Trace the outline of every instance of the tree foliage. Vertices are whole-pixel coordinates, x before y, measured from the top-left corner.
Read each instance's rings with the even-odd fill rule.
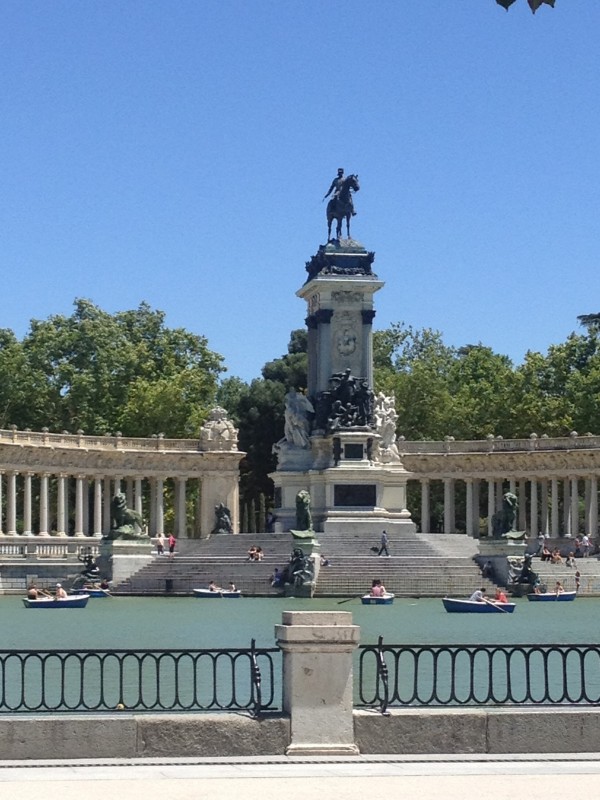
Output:
[[[209,350],[206,339],[181,329],[166,328],[163,314],[143,303],[137,309],[109,314],[87,300],[77,299],[72,316],[54,315],[43,321],[32,320],[29,331],[20,343],[9,330],[0,332],[0,408],[2,428],[9,424],[36,429],[47,427],[51,430],[81,430],[98,434],[120,430],[124,435],[145,436],[160,432],[173,437],[195,436],[216,394],[218,376],[223,370],[221,356]]]

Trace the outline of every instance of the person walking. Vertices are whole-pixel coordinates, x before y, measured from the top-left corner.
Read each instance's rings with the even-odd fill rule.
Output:
[[[161,532],[156,538],[156,544],[157,554],[159,555],[163,555],[164,553],[165,542],[165,538],[163,534]]]
[[[381,533],[380,547],[379,551],[378,556],[385,554],[386,557],[390,557],[388,548],[389,540],[388,536],[385,530]]]
[[[169,552],[169,557],[172,558],[174,557],[175,548],[176,544],[176,539],[172,533],[169,536],[168,540]]]

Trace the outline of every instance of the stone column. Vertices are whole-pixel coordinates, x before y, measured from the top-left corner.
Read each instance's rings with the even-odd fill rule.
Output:
[[[563,480],[563,531],[565,535],[571,532],[571,509],[570,486],[570,480],[566,476]]]
[[[39,532],[39,536],[49,536],[48,526],[49,508],[49,500],[48,485],[49,477],[48,473],[42,473],[40,476],[40,509]]]
[[[163,535],[164,533],[164,483],[162,478],[155,479],[156,493],[156,536]]]
[[[66,474],[60,472],[57,479],[57,534],[64,537],[67,533],[67,525],[65,499],[66,489],[65,491],[66,478]]]
[[[558,479],[555,477],[551,479],[551,535],[554,539],[559,536],[559,506],[558,483]]]
[[[77,537],[84,537],[83,528],[83,486],[84,476],[80,475],[76,475],[76,491],[75,514],[75,528],[74,535]]]
[[[89,480],[87,476],[84,476],[82,490],[82,529],[85,536],[89,536]]]
[[[495,512],[495,481],[492,479],[488,479],[488,537],[493,537],[493,516]]]
[[[186,495],[186,478],[176,478],[176,522],[177,538],[186,538],[187,534]]]
[[[105,477],[103,483],[103,521],[102,532],[104,536],[108,535],[110,531],[112,523],[111,516],[111,504],[112,498],[111,485],[111,481],[109,477]]]
[[[4,536],[3,525],[3,511],[2,513],[3,507],[3,477],[4,473],[0,470],[0,536]]]
[[[545,478],[540,481],[541,487],[541,531],[545,535],[549,533],[548,501],[548,482]]]
[[[23,536],[33,536],[32,527],[32,478],[34,473],[29,472],[24,473],[23,494]]]
[[[429,533],[430,527],[430,483],[428,479],[424,479],[420,481],[421,487],[421,533]]]
[[[143,517],[143,502],[142,481],[142,477],[136,477],[134,483],[134,491],[135,501],[134,510]]]
[[[480,489],[481,481],[477,478],[472,478],[472,502],[473,526],[473,530],[471,535],[475,538],[479,538],[480,534]]]
[[[7,475],[7,535],[12,536],[17,535],[16,526],[16,481],[17,473],[11,470]]]
[[[473,481],[470,477],[465,480],[466,486],[466,535],[473,537]]]
[[[103,533],[102,520],[102,477],[95,477],[94,482],[94,527],[93,534],[95,538],[101,538]]]
[[[596,475],[592,475],[589,479],[590,502],[589,509],[589,518],[586,533],[593,538],[597,538],[598,528],[598,483]]]
[[[527,511],[526,488],[526,481],[521,478],[518,483],[518,530],[523,531],[527,529]]]
[[[455,532],[455,524],[454,489],[454,480],[450,478],[444,478],[444,533],[447,534]]]
[[[571,497],[570,532],[572,537],[576,537],[579,533],[579,495],[578,478],[574,476],[570,478],[571,488]]]
[[[531,493],[530,500],[530,537],[535,538],[537,537],[539,532],[538,515],[538,485],[537,478],[533,477],[530,482],[530,489]]]
[[[353,707],[353,652],[359,644],[360,628],[352,623],[352,614],[347,612],[288,612],[282,612],[282,624],[274,626],[277,643],[283,653],[283,711],[290,715],[291,731],[291,742],[285,754],[307,756],[355,755],[359,752],[354,742]]]

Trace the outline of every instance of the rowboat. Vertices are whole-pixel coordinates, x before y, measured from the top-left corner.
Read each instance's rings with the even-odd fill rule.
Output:
[[[222,589],[217,591],[208,589],[193,589],[193,593],[195,597],[209,599],[221,598],[232,599],[241,597],[241,590],[236,590],[234,591]]]
[[[369,594],[363,595],[360,602],[364,605],[390,605],[393,603],[395,595],[392,593],[387,593],[380,596],[374,596]]]
[[[64,598],[41,597],[36,599],[23,598],[23,602],[26,608],[43,608],[47,609],[80,608],[84,608],[87,604],[90,597],[89,594],[83,594],[81,595],[71,595]]]
[[[109,589],[93,588],[87,588],[83,587],[85,588],[73,590],[72,595],[77,596],[88,595],[92,598],[97,598],[112,597],[111,593]]]
[[[534,602],[550,602],[557,601],[566,602],[575,600],[577,593],[576,591],[564,591],[560,593],[553,592],[535,593],[531,593],[527,595],[527,600]]]
[[[445,610],[450,613],[494,613],[498,614],[505,613],[511,613],[515,610],[516,604],[508,602],[477,601],[449,598],[443,598],[442,600]]]

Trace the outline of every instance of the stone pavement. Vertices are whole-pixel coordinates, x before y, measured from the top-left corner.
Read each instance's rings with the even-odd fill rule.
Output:
[[[218,798],[240,797],[244,800],[300,800],[327,797],[343,800],[364,800],[368,797],[428,800],[463,800],[467,796],[481,800],[496,800],[516,793],[527,800],[561,800],[571,796],[598,797],[600,793],[600,757],[593,753],[574,756],[540,754],[495,756],[365,756],[342,758],[323,758],[155,759],[132,761],[108,759],[71,762],[48,761],[16,762],[0,761],[0,798],[23,800],[39,797],[72,800],[94,797],[117,797],[121,800],[201,800],[205,797]]]

